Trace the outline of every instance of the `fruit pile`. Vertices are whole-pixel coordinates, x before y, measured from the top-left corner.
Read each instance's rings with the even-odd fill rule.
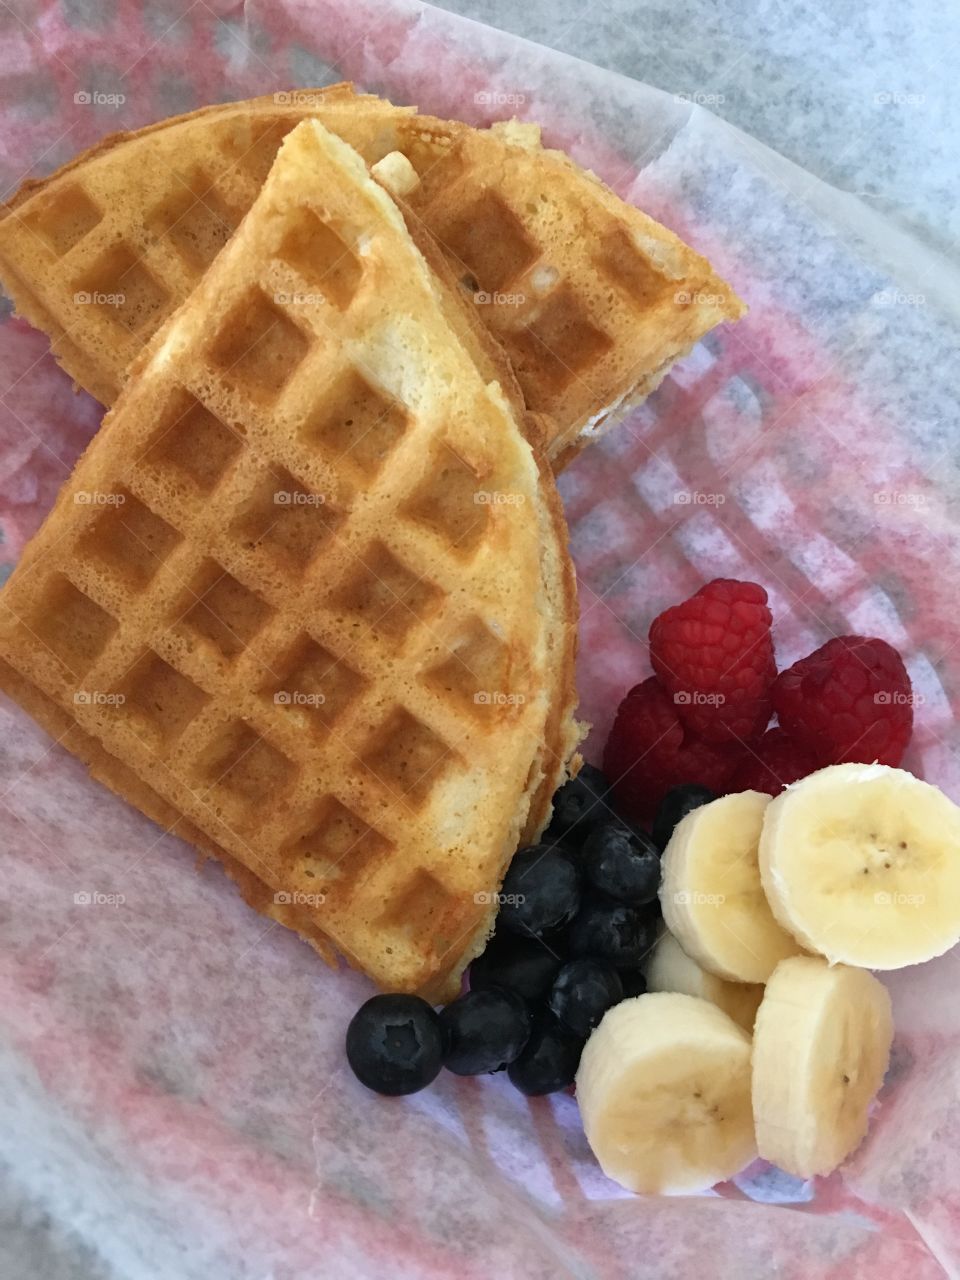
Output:
[[[648,821],[668,789],[684,782],[702,784],[716,794],[753,789],[775,795],[785,786],[827,765],[851,762],[899,765],[913,730],[913,697],[909,676],[898,652],[882,639],[841,635],[778,674],[766,590],[754,583],[719,578],[655,619],[648,634],[653,675],[631,689],[620,705],[602,761],[620,811],[637,821]],[[767,728],[774,713],[779,725]]]
[[[469,971],[469,990],[439,1012],[414,995],[376,995],[356,1013],[347,1032],[347,1055],[357,1078],[379,1093],[404,1094],[423,1088],[445,1068],[462,1076],[504,1070],[527,1096],[552,1092],[575,1083],[586,1136],[604,1171],[627,1188],[646,1193],[698,1191],[733,1175],[758,1155],[803,1178],[832,1171],[860,1144],[889,1060],[893,1031],[889,995],[868,969],[889,970],[929,960],[960,941],[960,809],[937,789],[897,767],[912,733],[912,687],[899,654],[878,638],[840,637],[777,675],[766,593],[755,584],[718,580],[656,619],[649,634],[654,675],[630,691],[618,710],[601,771],[587,766],[555,795],[553,819],[539,843],[516,854],[503,883],[495,935]]]
[[[541,843],[517,852],[502,884],[496,930],[485,951],[470,965],[469,990],[438,1013],[419,997],[395,994],[372,997],[354,1016],[347,1034],[347,1057],[357,1077],[370,1088],[385,1094],[406,1094],[427,1086],[443,1068],[465,1076],[505,1069],[514,1086],[533,1097],[572,1085],[585,1041],[609,1008],[647,990],[643,969],[662,927],[659,900],[661,851],[677,822],[694,807],[713,797],[701,787],[680,787],[664,798],[651,836],[620,818],[610,807],[608,782],[598,769],[587,765],[555,795],[553,817]]]

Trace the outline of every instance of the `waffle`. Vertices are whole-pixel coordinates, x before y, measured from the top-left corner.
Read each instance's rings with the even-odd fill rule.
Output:
[[[0,212],[0,276],[19,313],[50,336],[56,357],[71,376],[107,406],[115,401],[130,363],[164,320],[188,295],[253,202],[284,134],[306,115],[317,119],[356,148],[396,191],[397,168],[387,157],[410,161],[414,181],[403,188],[409,224],[419,218],[437,240],[483,325],[503,344],[513,362],[529,409],[544,419],[549,457],[557,467],[652,389],[675,361],[717,323],[740,316],[744,305],[708,264],[668,230],[624,202],[560,152],[542,148],[537,126],[513,123],[484,130],[423,116],[340,85],[204,109],[130,134],[114,135],[43,181],[29,181]]]
[[[572,716],[575,598],[562,514],[550,470],[519,425],[522,405],[509,377],[491,379],[504,357],[417,248],[398,209],[351,149],[312,120],[289,135],[252,211],[193,293],[139,356],[133,375],[0,596],[0,684],[113,789],[226,866],[249,902],[297,930],[328,959],[337,951],[384,987],[447,998],[492,928],[499,880],[516,846],[541,830],[579,734]]]

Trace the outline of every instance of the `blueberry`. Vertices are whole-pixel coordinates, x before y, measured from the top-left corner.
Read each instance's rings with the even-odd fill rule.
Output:
[[[577,777],[564,784],[553,796],[553,814],[548,828],[543,838],[546,843],[563,842],[577,846],[594,827],[610,819],[611,811],[607,801],[610,786],[602,772],[593,766],[584,763]]]
[[[587,881],[595,887],[619,901],[636,904],[650,903],[656,898],[660,881],[660,858],[658,850],[650,838],[638,830],[619,824],[608,823],[595,829],[587,838],[583,847],[582,865]]]
[[[591,957],[607,961],[617,968],[634,968],[640,964],[655,941],[658,923],[654,914],[647,909],[615,902],[599,893],[586,896],[580,910],[567,933],[570,953],[575,957]]]
[[[502,886],[498,924],[512,933],[539,936],[548,930],[567,923],[577,913],[580,897],[580,873],[571,856],[559,848],[541,844],[522,849],[515,856],[508,870]]]
[[[566,963],[559,971],[548,1000],[549,1007],[566,1029],[585,1039],[599,1023],[605,1012],[623,998],[623,984],[616,970],[606,963],[590,959],[578,959]]]
[[[717,798],[715,793],[705,786],[694,784],[683,784],[673,788],[666,793],[661,802],[653,825],[652,834],[654,843],[662,850],[666,847],[674,828],[680,820],[695,809]]]
[[[572,1035],[548,1011],[538,1019],[526,1047],[517,1059],[508,1069],[508,1077],[515,1087],[528,1096],[544,1095],[565,1088],[574,1082],[584,1043],[583,1038]]]
[[[623,999],[630,999],[646,993],[647,985],[645,974],[639,969],[625,969],[619,971],[623,992]]]
[[[514,992],[493,987],[485,989],[468,991],[441,1010],[439,1017],[446,1045],[444,1067],[458,1075],[473,1075],[494,1072],[502,1069],[516,1059],[529,1039],[532,1025],[531,1014],[524,1000]]]
[[[495,935],[481,956],[474,961],[470,968],[470,987],[477,990],[495,986],[512,990],[528,1001],[535,1002],[546,997],[560,967],[562,958],[540,940],[505,933]]]
[[[416,996],[399,994],[376,995],[364,1003],[351,1019],[346,1036],[346,1055],[354,1074],[369,1089],[388,1096],[406,1095],[424,1088],[436,1078],[442,1066],[443,1048],[440,1021],[434,1009],[424,1000]]]

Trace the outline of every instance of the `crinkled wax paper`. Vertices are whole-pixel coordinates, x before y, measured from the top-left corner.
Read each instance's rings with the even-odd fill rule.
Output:
[[[841,1175],[807,1185],[760,1166],[706,1196],[672,1200],[631,1198],[603,1178],[587,1149],[572,1096],[526,1101],[502,1078],[442,1078],[406,1102],[373,1098],[343,1069],[343,1029],[370,986],[357,973],[330,973],[304,943],[248,910],[213,864],[197,872],[193,853],[95,785],[14,706],[0,706],[0,796],[4,851],[0,939],[0,1160],[66,1238],[101,1258],[102,1274],[124,1280],[345,1277],[779,1277],[940,1276],[960,1270],[959,956],[891,976],[899,1036],[870,1138]],[[956,270],[848,197],[826,187],[697,106],[406,0],[127,3],[123,0],[24,0],[0,8],[0,181],[5,188],[52,169],[104,134],[216,101],[351,78],[367,89],[478,123],[517,113],[709,256],[752,307],[744,322],[709,337],[623,427],[586,452],[561,480],[581,583],[583,705],[597,753],[620,694],[647,673],[643,638],[654,614],[715,574],[749,575],[770,589],[783,663],[843,631],[878,633],[903,650],[919,696],[916,737],[907,764],[960,798],[956,624],[960,577],[955,397],[959,379]],[[101,411],[56,368],[43,337],[6,315],[0,331],[0,516],[9,568],[97,425]]]

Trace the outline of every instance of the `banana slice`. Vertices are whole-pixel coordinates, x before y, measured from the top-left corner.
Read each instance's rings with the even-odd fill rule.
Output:
[[[676,827],[663,855],[660,897],[665,922],[685,952],[706,970],[732,982],[764,983],[779,961],[800,951],[797,941],[776,922],[764,894],[758,862],[758,844],[770,796],[754,791],[746,791],[718,799],[691,812]]]
[[[653,993],[622,1002],[607,1013],[585,1046],[576,1080],[577,1096],[587,1140],[605,1173],[627,1189],[648,1194],[700,1191],[737,1173],[757,1155],[750,1096],[751,1038],[721,1010],[704,1000],[677,993]]]
[[[777,920],[809,950],[825,955],[826,959],[885,971],[925,961],[945,952],[960,940],[960,810],[940,790],[905,771],[881,765],[844,764],[825,768],[792,785],[768,805],[758,852],[763,886]]]
[[[867,1130],[869,1106],[881,1085],[889,1060],[893,1031],[889,993],[869,972],[844,965],[831,966],[820,957],[802,956],[781,961],[768,983],[755,1023],[752,1086],[753,1108],[760,1155],[793,1175],[804,1178],[832,1172],[860,1144]]]
[[[704,999],[717,1006],[748,1032],[752,1032],[755,1016],[764,992],[763,985],[728,982],[705,970],[683,951],[675,936],[665,931],[658,941],[647,963],[645,970],[648,992],[677,992]]]

